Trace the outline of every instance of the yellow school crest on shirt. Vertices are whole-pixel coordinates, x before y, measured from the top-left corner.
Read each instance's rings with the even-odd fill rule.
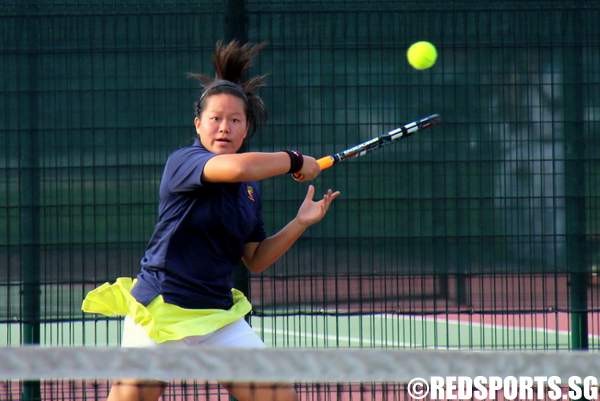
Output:
[[[253,202],[255,202],[254,193],[254,188],[252,186],[248,185],[247,188],[247,193],[248,199],[252,201]]]

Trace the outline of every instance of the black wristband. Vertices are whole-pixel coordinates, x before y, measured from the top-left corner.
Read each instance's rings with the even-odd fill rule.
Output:
[[[287,173],[294,174],[298,172],[302,169],[303,165],[303,155],[299,151],[291,150],[282,150],[287,153],[290,158],[290,169]]]

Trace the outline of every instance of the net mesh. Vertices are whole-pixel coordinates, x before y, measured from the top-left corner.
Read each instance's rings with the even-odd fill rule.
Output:
[[[160,386],[153,386],[149,384],[131,384],[91,380],[63,380],[61,381],[46,381],[42,383],[40,399],[49,401],[58,400],[76,401],[105,399],[113,385],[119,386],[113,391],[130,391],[132,387],[141,392],[150,388],[154,389],[160,387],[162,391],[160,401],[231,401],[230,392],[226,389],[232,386],[208,382],[194,381],[164,384]],[[254,399],[268,401],[277,401],[283,399],[278,397],[287,396],[291,388],[295,394],[297,400],[316,401],[324,400],[339,401],[361,400],[366,401],[388,401],[411,400],[403,385],[390,383],[314,383],[310,384],[300,383],[289,385],[239,383],[235,385],[238,390],[248,394]],[[23,384],[11,382],[0,383],[0,395],[7,401],[22,401]],[[146,399],[141,396],[140,401]]]
[[[478,378],[502,378],[499,388],[490,387],[487,394],[476,394],[476,399],[565,399],[560,396],[575,388],[569,378],[580,377],[580,389],[588,395],[597,390],[597,379],[589,375],[600,367],[598,359],[594,354],[575,352],[496,352],[359,350],[336,349],[316,351],[308,349],[298,350],[198,349],[191,354],[189,347],[167,346],[152,349],[28,348],[1,349],[0,354],[4,363],[0,371],[0,394],[2,400],[26,400],[69,401],[104,399],[112,386],[114,392],[145,393],[162,391],[162,400],[228,400],[229,395],[252,395],[257,400],[282,400],[295,391],[298,400],[419,400],[415,380],[427,383],[430,399],[453,399],[448,393],[435,393],[436,379],[449,377],[456,383],[456,377],[474,380]],[[538,378],[535,386],[523,381],[523,377]],[[31,392],[36,385],[39,392],[36,399]],[[459,391],[474,391],[471,380],[471,388],[463,387]],[[533,393],[518,393],[524,387]],[[456,385],[448,391],[458,394]],[[591,386],[582,385],[585,378]],[[519,397],[511,396],[516,391]],[[552,380],[556,387],[549,385]]]

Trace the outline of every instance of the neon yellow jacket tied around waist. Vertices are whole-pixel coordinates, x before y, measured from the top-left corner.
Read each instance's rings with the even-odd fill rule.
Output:
[[[129,316],[146,331],[150,338],[159,343],[176,340],[191,336],[206,335],[242,318],[251,311],[251,304],[242,292],[236,289],[232,289],[233,305],[230,309],[188,309],[164,302],[163,298],[160,294],[146,306],[138,302],[131,294],[131,290],[135,282],[132,278],[120,277],[113,284],[105,283],[89,292],[82,303],[82,311],[90,313],[96,313],[111,317],[118,316]]]

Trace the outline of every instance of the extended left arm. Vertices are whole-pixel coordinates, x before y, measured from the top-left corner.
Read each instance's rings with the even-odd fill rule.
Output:
[[[332,201],[340,195],[340,192],[329,190],[320,201],[314,203],[313,198],[315,190],[314,186],[310,185],[305,198],[299,209],[296,217],[277,233],[260,242],[246,243],[244,250],[243,260],[248,269],[253,272],[261,272],[265,270],[281,257],[300,237],[309,226],[318,222],[325,216]]]

